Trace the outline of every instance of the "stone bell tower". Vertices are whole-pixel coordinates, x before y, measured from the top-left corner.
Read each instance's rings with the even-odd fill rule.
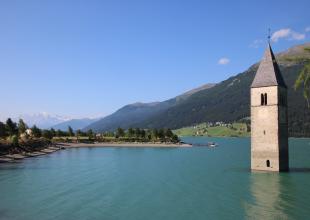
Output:
[[[287,108],[287,89],[281,73],[270,45],[269,43],[251,86],[251,170],[272,171],[288,171],[289,167],[288,146],[288,131]]]

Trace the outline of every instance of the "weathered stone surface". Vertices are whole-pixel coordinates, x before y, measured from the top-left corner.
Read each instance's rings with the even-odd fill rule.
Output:
[[[288,143],[287,110],[287,93],[285,85],[280,72],[278,68],[271,49],[269,46],[262,61],[252,84],[251,93],[251,170],[272,171],[287,171],[289,167],[288,160]],[[267,99],[267,102],[262,101],[262,99]]]

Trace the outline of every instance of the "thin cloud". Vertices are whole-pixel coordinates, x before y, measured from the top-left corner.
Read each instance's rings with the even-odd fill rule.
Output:
[[[305,39],[305,34],[297,33],[298,32],[293,32],[292,34],[292,38],[290,39],[295,40],[301,40]]]
[[[219,58],[218,64],[221,65],[228,65],[226,64],[230,63],[230,59],[224,57],[220,59]]]
[[[301,40],[305,39],[305,34],[300,33],[296,32],[289,28],[284,28],[286,29],[281,29],[277,31],[272,34],[271,39],[273,42],[277,42],[281,39],[294,40]]]
[[[263,40],[259,39],[257,39],[253,41],[249,46],[249,47],[254,48],[259,48],[260,46],[263,42]]]
[[[310,26],[308,27],[306,27],[305,30],[306,32],[310,32]]]

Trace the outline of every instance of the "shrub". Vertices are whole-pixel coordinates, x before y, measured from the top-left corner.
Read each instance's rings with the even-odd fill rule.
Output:
[[[10,137],[10,142],[12,146],[18,146],[19,144],[18,138],[17,135],[14,135]]]

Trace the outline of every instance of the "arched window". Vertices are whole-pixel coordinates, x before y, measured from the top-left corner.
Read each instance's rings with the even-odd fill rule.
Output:
[[[270,161],[268,159],[266,162],[266,166],[269,167],[270,167]]]
[[[265,93],[264,96],[264,105],[267,105],[267,93]]]
[[[261,94],[261,105],[264,105],[264,96],[265,95]]]

